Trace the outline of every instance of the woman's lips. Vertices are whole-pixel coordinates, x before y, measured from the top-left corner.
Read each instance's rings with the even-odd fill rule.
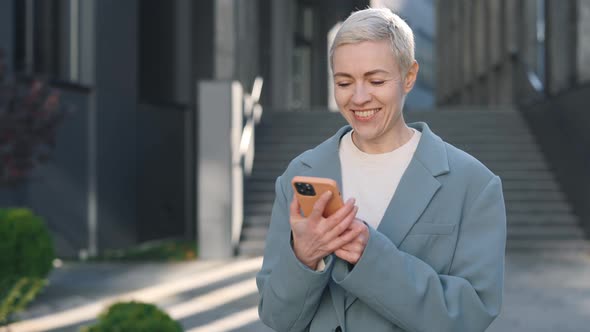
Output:
[[[373,118],[374,118],[376,114],[380,111],[380,108],[376,108],[374,109],[356,110],[352,110],[355,119],[362,122],[365,121],[369,121]]]

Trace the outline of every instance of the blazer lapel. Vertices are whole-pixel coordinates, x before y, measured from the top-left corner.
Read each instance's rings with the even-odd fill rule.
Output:
[[[407,168],[389,205],[377,230],[391,239],[394,244],[398,247],[414,224],[426,208],[434,195],[440,187],[439,181],[415,159],[414,159]]]
[[[335,180],[340,188],[342,187],[341,170],[339,155],[339,143],[342,136],[352,129],[349,125],[342,128],[333,136],[319,145],[314,149],[303,154],[300,161],[309,168],[305,171],[301,175],[329,178]]]
[[[383,234],[389,237],[395,245],[399,247],[405,237],[412,227],[422,214],[442,184],[435,177],[449,172],[448,160],[444,143],[439,137],[433,134],[425,123],[415,123],[409,125],[422,132],[422,136],[412,159],[402,177],[394,195],[377,229]]]

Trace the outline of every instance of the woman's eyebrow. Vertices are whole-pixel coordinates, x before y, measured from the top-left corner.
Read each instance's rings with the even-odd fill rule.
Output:
[[[374,69],[376,70],[372,70],[365,73],[364,74],[365,77],[370,76],[376,74],[389,74],[389,72],[383,69]],[[335,77],[340,76],[350,78],[354,77],[350,74],[342,72],[338,72],[333,75]]]
[[[376,69],[365,73],[364,76],[370,76],[376,74],[389,74],[389,72],[385,70],[381,69]]]
[[[335,77],[340,76],[348,78],[352,78],[352,75],[348,74],[349,73],[337,72],[336,74],[335,72],[333,76]]]

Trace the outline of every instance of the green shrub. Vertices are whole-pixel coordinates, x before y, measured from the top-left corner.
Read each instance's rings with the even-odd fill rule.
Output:
[[[85,328],[81,331],[88,332],[182,332],[183,330],[180,324],[174,320],[167,314],[154,305],[132,301],[130,302],[121,302],[113,304],[104,312],[99,317],[99,321],[94,325]]]
[[[30,210],[21,208],[7,209],[0,208],[0,267],[0,325],[5,324],[11,314],[23,309],[37,294],[45,284],[45,280],[51,269],[54,256],[54,249],[50,235],[41,218],[33,214]]]

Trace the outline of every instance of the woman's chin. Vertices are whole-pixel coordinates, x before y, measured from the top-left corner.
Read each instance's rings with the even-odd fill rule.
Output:
[[[355,143],[365,142],[369,142],[373,140],[376,136],[376,134],[371,130],[367,130],[367,128],[355,128],[353,127],[355,131],[353,139],[354,139]]]

